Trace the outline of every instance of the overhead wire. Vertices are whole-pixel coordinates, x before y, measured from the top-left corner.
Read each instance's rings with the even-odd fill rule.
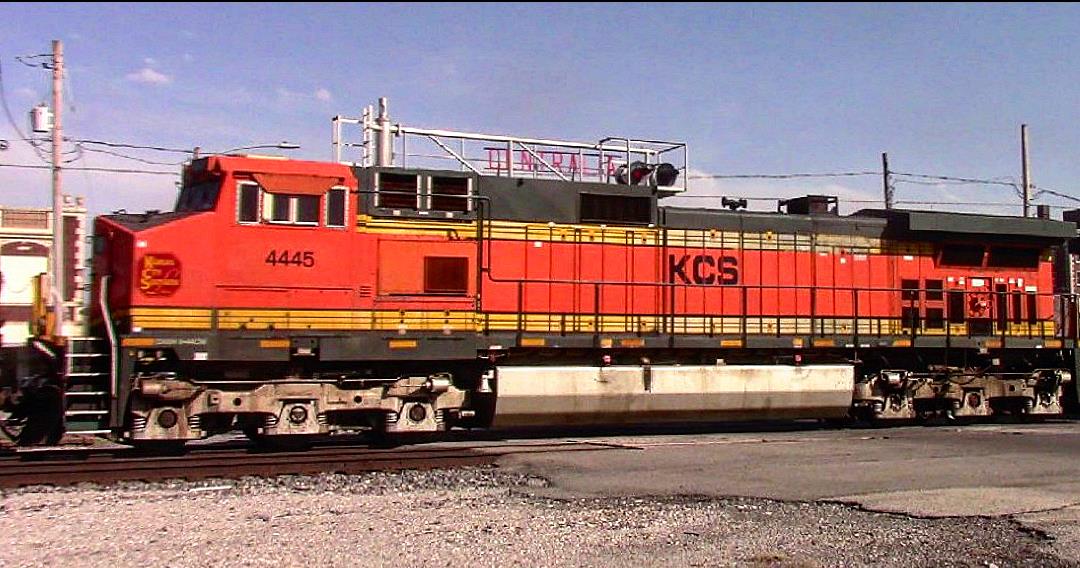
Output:
[[[41,54],[18,56],[14,56],[14,59],[22,64],[32,68],[37,68],[52,69],[51,58],[54,56],[50,53]],[[42,57],[48,60],[42,63],[31,62],[27,60],[41,59]]]
[[[151,170],[127,168],[86,167],[68,167],[63,170],[70,171],[87,171],[111,173],[138,174],[164,175],[180,177],[180,172],[169,172],[157,170]],[[0,163],[0,168],[33,169],[48,170],[52,167],[47,165],[23,164],[6,164]]]
[[[1018,203],[1004,202],[960,201],[909,200],[908,200],[897,200],[896,204],[913,205],[952,206],[978,206],[1001,207],[1016,207]],[[732,194],[724,195],[678,195],[670,197],[670,199],[720,199],[725,197],[750,201],[773,202],[791,198],[791,196],[748,196]],[[884,199],[844,199],[843,203],[854,204],[884,204]],[[1056,205],[1048,205],[1053,208],[1067,208],[1066,206]]]
[[[75,162],[84,158],[83,150],[80,146],[76,146],[73,150],[65,153],[66,154],[75,154],[75,156],[67,159],[62,162],[66,164]]]
[[[150,145],[141,145],[126,143],[113,142],[89,139],[64,139],[81,144],[97,145],[114,148],[121,148],[138,149],[177,153],[189,154],[193,154],[193,149],[181,149]]]
[[[1023,190],[1019,183],[1007,177],[990,179],[969,177],[889,171],[891,181],[895,183],[930,186],[951,185],[984,185],[1010,187],[1022,198]],[[686,176],[690,180],[713,179],[763,179],[768,180],[814,178],[850,177],[874,175],[881,176],[884,172],[858,171],[843,171],[839,172],[764,174],[699,174]],[[984,206],[997,207],[1016,206],[1016,203],[992,202],[934,201],[929,200],[899,200],[897,204],[914,205],[927,205]],[[1032,186],[1037,190],[1032,198],[1048,195],[1079,202],[1080,198],[1063,192],[1039,186]],[[782,196],[744,196],[728,194],[727,197],[757,201],[773,201],[790,198]],[[678,195],[680,199],[714,198],[723,197],[717,195]],[[883,203],[884,200],[865,200],[853,199],[844,201],[848,203]],[[1053,208],[1068,208],[1061,205],[1047,205]]]
[[[1080,202],[1080,198],[1054,190],[1037,186],[1032,187],[1037,190],[1036,192],[1036,196],[1047,194],[1077,202]]]
[[[25,135],[16,122],[13,115],[10,110],[7,100],[3,74],[2,61],[0,61],[0,101],[9,124],[21,140],[29,144],[39,159],[46,163],[51,163],[51,161],[39,146],[37,141]],[[17,55],[16,59],[20,59]]]
[[[894,172],[890,171],[889,173],[895,176],[901,176],[929,180],[935,180],[947,182],[955,182],[963,184],[974,184],[997,185],[1015,187],[1018,185],[1014,182],[997,179],[985,179],[962,177],[922,174],[903,172]]]
[[[177,162],[167,162],[144,159],[144,158],[128,155],[123,153],[101,148],[97,148],[87,147],[80,143],[76,143],[76,147],[89,152],[106,154],[150,165],[177,166],[183,164],[183,161]]]
[[[881,172],[861,171],[853,171],[851,172],[809,173],[762,174],[698,174],[686,176],[689,180],[698,179],[788,179],[811,178],[852,177],[875,175],[881,175]]]

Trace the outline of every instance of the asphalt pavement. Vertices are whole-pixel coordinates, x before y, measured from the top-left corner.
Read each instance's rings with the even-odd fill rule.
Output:
[[[803,424],[724,427],[664,428],[631,432],[565,432],[565,437],[611,449],[593,452],[551,453],[509,456],[500,463],[504,468],[549,479],[550,486],[529,489],[539,494],[554,497],[700,496],[709,497],[755,497],[788,501],[834,501],[855,504],[863,509],[919,517],[978,517],[1009,518],[1052,537],[1061,556],[1080,560],[1080,421],[1051,421],[1031,424],[982,424],[959,426],[914,426],[866,429],[826,428]],[[507,433],[503,439],[514,439],[517,434]]]

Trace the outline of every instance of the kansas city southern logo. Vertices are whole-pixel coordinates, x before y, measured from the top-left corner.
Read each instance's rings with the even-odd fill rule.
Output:
[[[139,260],[138,271],[138,283],[139,289],[145,296],[171,296],[181,285],[181,265],[178,259],[170,254],[146,254]]]
[[[704,285],[737,285],[739,281],[738,262],[737,258],[730,256],[713,256],[705,254],[677,256],[673,254],[668,257],[669,281],[673,283]]]

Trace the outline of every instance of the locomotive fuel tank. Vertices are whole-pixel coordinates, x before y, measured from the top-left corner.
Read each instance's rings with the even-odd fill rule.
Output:
[[[718,365],[711,366],[693,365],[621,366],[593,367],[581,366],[521,367],[500,366],[493,371],[498,393],[494,426],[536,426],[556,424],[608,424],[642,422],[685,422],[763,419],[841,418],[847,415],[852,402],[855,374],[853,365],[790,366],[786,365]]]

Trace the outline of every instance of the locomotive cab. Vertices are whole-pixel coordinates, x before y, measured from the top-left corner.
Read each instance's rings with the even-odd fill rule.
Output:
[[[359,341],[347,332],[369,323],[351,315],[358,306],[371,307],[375,267],[365,259],[374,257],[375,242],[356,238],[357,184],[352,170],[344,165],[243,156],[214,156],[194,161],[186,170],[174,213],[114,214],[98,219],[101,254],[97,255],[95,296],[104,330],[116,337],[116,376],[131,379],[113,384],[112,426],[132,441],[183,441],[238,427],[255,437],[323,434],[346,427],[395,425],[398,414],[410,416],[398,429],[441,429],[445,408],[460,408],[463,395],[441,374],[406,367],[390,374],[371,365],[357,366],[356,359],[384,358],[397,344],[384,341]],[[414,242],[400,250],[405,253],[418,247]]]
[[[214,305],[235,300],[241,305],[267,307],[267,297],[253,297],[249,289],[280,288],[287,292],[269,298],[270,306],[288,307],[298,304],[319,304],[321,294],[301,292],[333,287],[312,275],[319,260],[343,267],[351,261],[331,248],[345,238],[351,188],[348,169],[319,164],[329,174],[311,174],[311,163],[238,156],[214,156],[196,160],[186,167],[174,212],[120,213],[97,218],[95,229],[95,306],[100,310],[98,296],[101,276],[110,276],[111,288],[107,303],[125,331],[146,331],[165,320],[139,325],[131,317],[151,308],[175,308]],[[342,270],[342,277],[352,276],[349,270]]]

